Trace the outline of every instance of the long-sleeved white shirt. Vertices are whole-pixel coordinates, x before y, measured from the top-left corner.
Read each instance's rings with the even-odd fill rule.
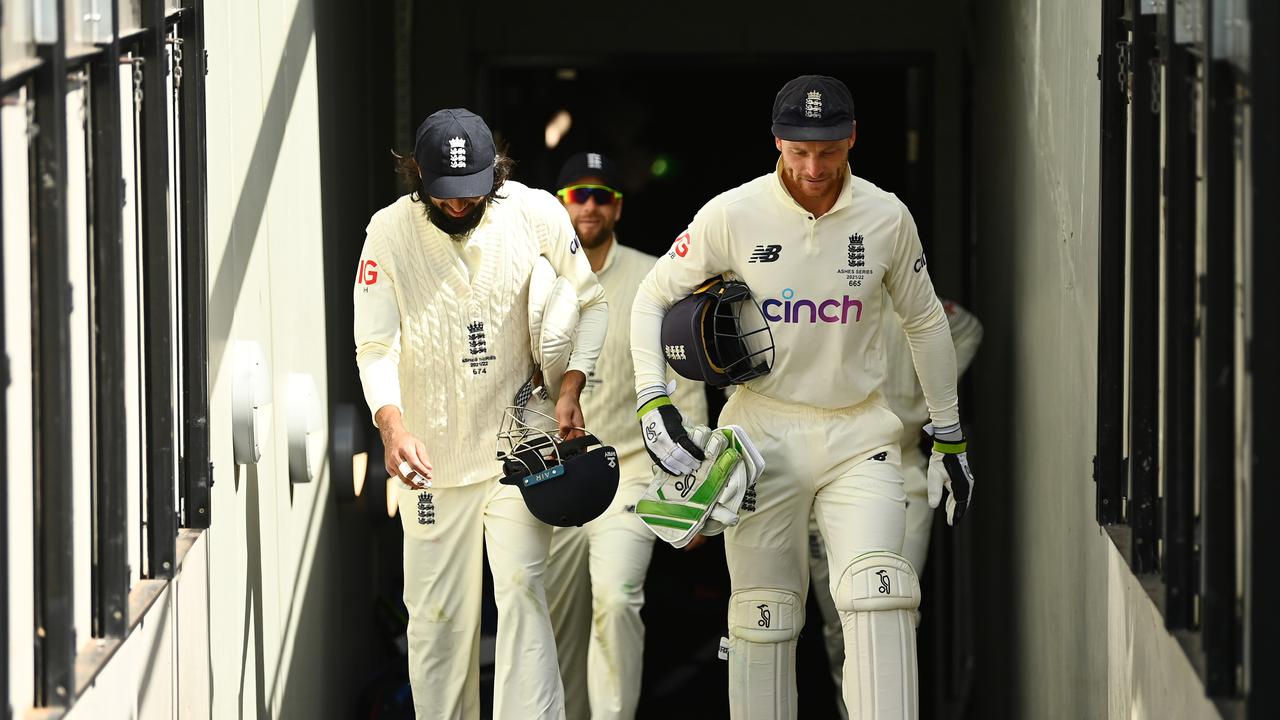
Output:
[[[925,398],[916,374],[907,338],[890,300],[886,299],[882,329],[886,352],[886,377],[883,387],[883,395],[890,408],[902,421],[903,427],[900,444],[904,451],[919,446],[922,428],[930,420]],[[955,349],[958,375],[962,377],[977,351],[983,336],[983,326],[975,316],[953,301],[943,300],[943,306],[948,320],[951,337]]]
[[[747,383],[751,390],[778,400],[825,408],[856,406],[879,392],[886,373],[880,325],[882,297],[887,290],[900,314],[932,418],[940,428],[958,424],[955,355],[943,307],[934,293],[914,221],[904,204],[895,196],[848,172],[835,205],[823,216],[815,218],[788,194],[776,170],[709,200],[640,285],[631,321],[637,392],[662,382],[661,321],[668,308],[710,277],[729,272],[746,282],[770,323],[777,355],[771,372]]]
[[[423,205],[406,195],[374,215],[370,221],[353,292],[356,355],[366,400],[373,415],[387,404],[401,408],[406,429],[423,441],[434,467],[433,484],[443,487],[471,484],[495,477],[501,471],[493,450],[503,411],[533,372],[528,323],[528,282],[535,258],[545,255],[559,275],[569,278],[577,292],[581,313],[569,368],[591,375],[606,334],[608,312],[604,294],[579,244],[566,211],[551,194],[509,181],[498,192],[503,198],[486,209],[485,216],[457,253],[453,240],[429,222]]]
[[[604,289],[609,311],[609,329],[593,374],[589,376],[581,396],[581,403],[587,427],[603,442],[614,447],[619,455],[621,479],[651,476],[652,462],[647,453],[635,412],[634,375],[630,339],[630,317],[637,287],[655,263],[656,258],[632,248],[618,244],[616,238],[596,276]],[[672,400],[681,412],[687,425],[707,424],[708,409],[704,383],[679,377]]]

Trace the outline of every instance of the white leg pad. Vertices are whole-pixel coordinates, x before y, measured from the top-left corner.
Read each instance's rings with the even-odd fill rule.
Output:
[[[918,698],[915,631],[915,609],[919,606],[921,594],[918,578],[909,562],[897,553],[876,551],[859,555],[848,566],[839,581],[835,598],[844,631],[846,653],[843,688],[845,704],[851,718],[883,720],[915,720],[918,716]]]
[[[748,589],[732,593],[729,609],[730,646],[729,651],[729,679],[730,713],[732,720],[791,720],[796,718],[797,693],[794,668],[797,639],[804,624],[804,603],[796,592],[774,589]]]

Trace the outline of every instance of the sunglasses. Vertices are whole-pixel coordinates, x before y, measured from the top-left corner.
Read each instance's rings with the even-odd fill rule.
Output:
[[[621,198],[623,194],[615,189],[601,185],[573,185],[558,190],[556,194],[566,203],[575,204],[586,204],[588,200],[594,199],[597,205],[608,205]]]

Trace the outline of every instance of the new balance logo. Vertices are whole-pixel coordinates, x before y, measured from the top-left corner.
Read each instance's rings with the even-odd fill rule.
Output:
[[[668,360],[687,360],[686,350],[684,345],[666,345],[664,348],[664,354]]]
[[[769,263],[777,261],[780,257],[781,245],[772,244],[770,245],[757,245],[750,256],[749,263]]]

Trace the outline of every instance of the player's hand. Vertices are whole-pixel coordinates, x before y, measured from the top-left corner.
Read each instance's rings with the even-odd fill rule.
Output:
[[[934,438],[927,478],[928,501],[931,508],[936,508],[940,504],[945,488],[947,495],[946,511],[948,525],[954,526],[964,515],[971,502],[974,484],[974,478],[967,460],[967,442],[957,425],[953,431],[934,433],[931,427],[926,427],[926,431]]]
[[[648,400],[637,411],[646,448],[653,462],[669,474],[679,476],[687,475],[696,471],[705,457],[703,451],[689,436],[681,414],[664,393]]]
[[[424,444],[418,438],[407,431],[398,420],[393,423],[383,423],[381,430],[384,447],[384,464],[389,476],[397,478],[408,488],[418,490],[430,488],[433,469]]]
[[[564,373],[560,386],[559,394],[555,408],[555,415],[557,423],[559,436],[564,440],[571,440],[585,435],[585,423],[580,404],[580,393],[586,382],[586,375],[581,370],[570,370]]]
[[[555,413],[558,426],[558,433],[563,440],[570,440],[584,436],[585,421],[577,394],[567,394],[562,392],[556,404]]]
[[[696,535],[684,546],[683,551],[688,552],[694,550],[708,542],[706,536],[699,534]]]

